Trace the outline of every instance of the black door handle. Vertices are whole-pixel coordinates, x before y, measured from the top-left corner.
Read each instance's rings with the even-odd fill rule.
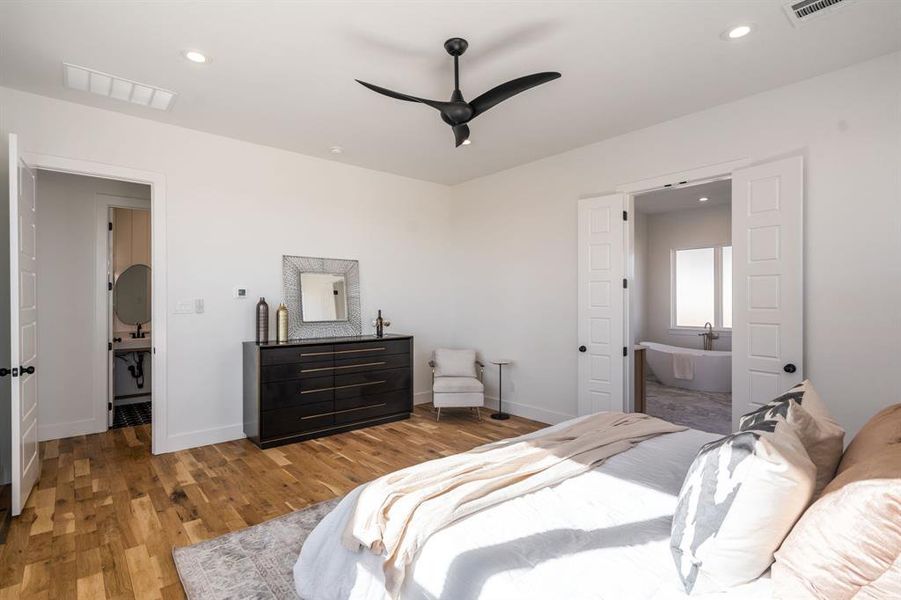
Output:
[[[582,345],[580,346],[579,346],[578,350],[583,353],[587,351],[587,350],[586,346]]]
[[[11,373],[10,369],[4,368],[0,368],[0,377],[4,377],[10,375]]]
[[[795,365],[791,363],[787,363],[783,368],[785,372],[790,374],[795,373],[797,369]]]
[[[23,375],[26,374],[33,374],[36,370],[34,366],[31,366],[27,367],[20,367],[20,371]]]

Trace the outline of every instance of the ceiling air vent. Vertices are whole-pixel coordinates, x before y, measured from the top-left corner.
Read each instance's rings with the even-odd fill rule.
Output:
[[[810,21],[833,13],[837,10],[846,6],[857,0],[800,0],[802,1],[790,2],[784,5],[785,10],[788,17],[792,24],[797,27]]]
[[[164,111],[170,108],[177,93],[154,86],[137,82],[91,69],[68,63],[64,63],[64,82],[66,86],[72,89],[89,92],[127,102]]]

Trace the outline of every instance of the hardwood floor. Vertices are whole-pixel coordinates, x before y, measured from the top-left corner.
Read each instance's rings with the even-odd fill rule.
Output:
[[[346,492],[361,483],[405,466],[467,450],[480,444],[536,430],[544,425],[516,417],[501,422],[486,418],[477,423],[467,411],[444,411],[438,424],[428,405],[418,405],[412,419],[261,451],[245,439],[157,456],[150,456],[150,425],[118,429],[99,434],[41,443],[43,474],[22,515],[13,521],[5,546],[0,546],[0,599],[131,598],[185,598],[170,554],[173,547],[187,545],[252,525]]]

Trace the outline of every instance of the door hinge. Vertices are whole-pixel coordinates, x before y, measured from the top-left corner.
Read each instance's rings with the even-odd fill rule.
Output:
[[[112,402],[108,402],[108,411],[111,411],[113,408],[113,404]]]
[[[623,278],[623,288],[626,289],[628,288],[628,282],[627,278]]]
[[[113,230],[113,224],[112,222],[108,222],[108,230],[111,231]]]
[[[107,286],[108,291],[112,291],[113,290],[113,286],[112,282],[108,281],[108,288]]]
[[[624,210],[623,213],[623,221],[628,221],[628,212]]]
[[[108,351],[112,351],[113,347],[113,343],[112,342],[108,342]]]
[[[627,347],[623,347],[623,356],[626,357],[628,356],[628,351]]]

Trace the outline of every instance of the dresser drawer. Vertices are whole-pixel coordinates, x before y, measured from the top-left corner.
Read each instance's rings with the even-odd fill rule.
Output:
[[[315,379],[325,377],[331,377],[333,372],[333,365],[330,361],[325,363],[312,363],[306,364],[300,363],[276,364],[260,367],[260,378],[262,382],[268,382],[281,381],[295,379]]]
[[[380,341],[356,343],[338,344],[334,345],[334,359],[382,356],[387,355],[409,353],[410,347],[409,340],[388,340],[384,341]]]
[[[320,402],[275,410],[265,411],[260,414],[261,430],[267,439],[275,438],[333,426],[335,423],[334,406],[333,402]]]
[[[307,364],[308,363],[320,363],[324,362],[329,363],[333,360],[334,354],[334,345],[318,345],[316,346],[293,346],[282,348],[271,348],[261,349],[261,365],[271,365],[291,363]]]
[[[332,400],[334,392],[334,377],[330,376],[262,383],[260,391],[260,409],[265,411],[284,407],[328,401]]]
[[[335,425],[411,411],[410,400],[410,390],[400,390],[392,392],[339,400],[335,400]]]
[[[402,389],[410,389],[412,382],[411,372],[407,367],[398,369],[367,371],[343,375],[336,375],[334,379],[334,389],[335,398],[345,399],[371,395]]]
[[[378,370],[394,369],[404,367],[409,367],[410,363],[410,358],[409,353],[392,355],[354,358],[344,358],[336,359],[333,369],[335,376]]]

